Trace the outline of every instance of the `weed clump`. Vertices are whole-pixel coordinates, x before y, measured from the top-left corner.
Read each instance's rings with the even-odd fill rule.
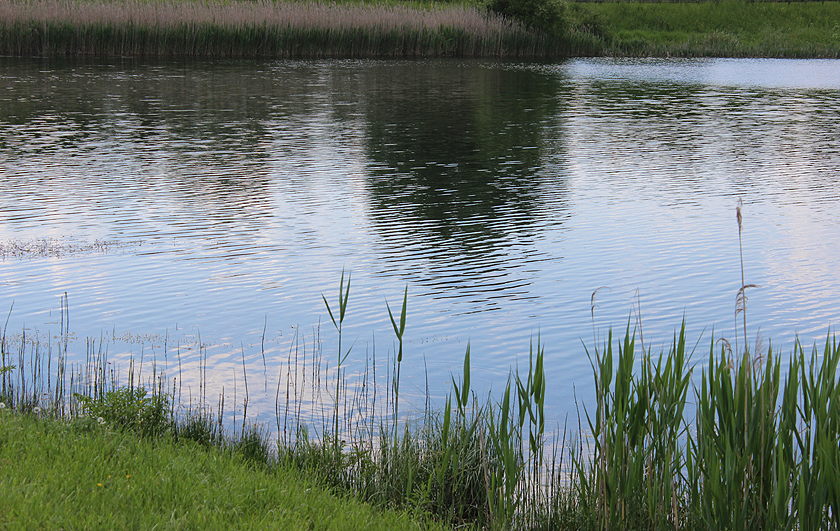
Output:
[[[170,428],[172,423],[169,406],[169,397],[164,394],[155,394],[148,396],[145,388],[122,387],[105,392],[98,396],[90,396],[75,392],[74,397],[78,402],[82,413],[96,419],[98,423],[134,431],[144,436],[156,436],[162,434]]]

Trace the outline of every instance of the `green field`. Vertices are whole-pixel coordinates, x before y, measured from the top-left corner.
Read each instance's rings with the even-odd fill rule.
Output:
[[[631,2],[614,2],[573,4],[570,11],[577,20],[576,27],[583,33],[593,33],[603,44],[602,52],[607,55],[697,57],[777,57],[800,58],[840,58],[840,2],[750,2],[735,0],[722,1],[665,3]]]
[[[0,0],[0,55],[23,56],[66,56],[89,55],[122,56],[282,57],[419,57],[426,56],[505,57],[649,56],[664,57],[779,57],[840,58],[840,2],[749,2],[742,0],[667,3],[630,1],[595,3],[561,2],[557,0],[524,0],[525,11],[537,25],[543,4],[555,4],[564,21],[545,31],[489,11],[482,0],[460,2],[362,1],[330,2],[288,2],[227,0],[158,2],[154,1],[66,0]],[[495,0],[497,6],[521,0]]]

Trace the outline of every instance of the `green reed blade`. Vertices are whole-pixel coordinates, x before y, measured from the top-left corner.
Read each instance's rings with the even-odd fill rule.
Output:
[[[461,411],[462,416],[463,416],[465,408],[468,402],[470,390],[470,342],[468,341],[464,358],[463,371],[463,381],[460,398],[458,396],[456,387],[456,397],[458,401],[458,406]]]

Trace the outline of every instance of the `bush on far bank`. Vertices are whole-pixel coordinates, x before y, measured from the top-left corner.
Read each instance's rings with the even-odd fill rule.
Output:
[[[566,2],[562,0],[490,0],[487,6],[489,11],[517,20],[530,28],[544,31],[557,35],[563,34],[567,28],[566,14],[567,10]]]

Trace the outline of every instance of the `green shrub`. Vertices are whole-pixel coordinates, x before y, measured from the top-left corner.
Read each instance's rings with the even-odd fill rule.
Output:
[[[593,11],[577,2],[573,2],[568,5],[565,15],[568,30],[572,33],[590,35],[596,38],[606,41],[610,41],[610,32],[607,26],[606,18],[601,12]]]
[[[558,35],[564,34],[567,29],[567,13],[566,2],[562,0],[489,0],[488,10],[499,14],[505,17],[516,19],[530,28]]]
[[[120,387],[121,388],[106,392],[98,397],[87,396],[76,393],[74,397],[78,400],[84,413],[106,425],[131,430],[144,435],[158,435],[170,428],[171,420],[168,398],[164,395],[154,395],[147,397],[145,388]]]

